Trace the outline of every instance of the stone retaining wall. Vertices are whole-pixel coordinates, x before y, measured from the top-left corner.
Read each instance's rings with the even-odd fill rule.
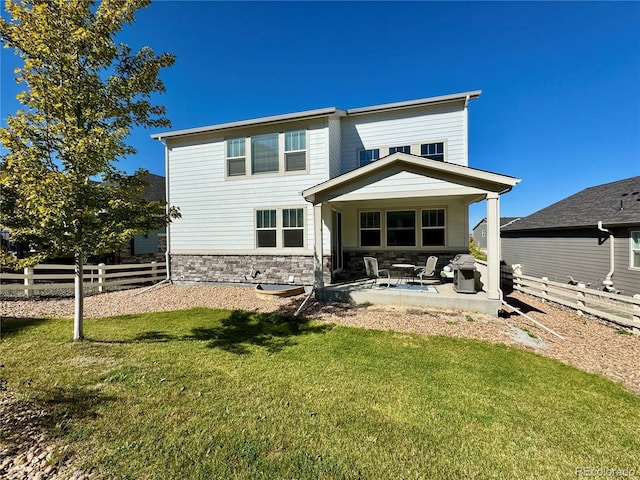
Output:
[[[244,283],[287,284],[290,276],[294,276],[294,284],[314,285],[314,259],[312,255],[204,255],[193,255],[171,254],[170,258],[171,266],[171,277],[174,281],[197,282]],[[326,256],[324,260],[323,276],[326,284],[330,283],[330,257]]]

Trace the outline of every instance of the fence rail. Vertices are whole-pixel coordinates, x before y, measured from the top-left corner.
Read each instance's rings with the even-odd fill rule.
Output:
[[[502,268],[502,282],[511,283],[513,289],[531,295],[575,309],[579,313],[592,315],[631,329],[640,333],[640,295],[636,294],[632,297],[615,294],[588,288],[584,284],[572,285],[552,281],[545,277],[540,278],[524,275],[518,269]]]
[[[74,265],[40,264],[33,267],[25,268],[22,273],[0,273],[0,292],[22,292],[28,297],[35,292],[51,290],[65,290],[74,288]],[[166,263],[152,262],[143,264],[109,265],[102,264],[94,265],[85,265],[83,269],[84,279],[84,288],[91,287],[97,288],[98,292],[104,292],[110,287],[128,285],[152,283],[166,278]],[[55,273],[41,273],[44,271],[55,271]]]

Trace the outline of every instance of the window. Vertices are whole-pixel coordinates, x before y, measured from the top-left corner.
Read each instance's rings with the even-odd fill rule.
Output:
[[[297,171],[306,170],[306,130],[297,130],[299,131],[285,132],[285,171]]]
[[[256,210],[256,244],[258,248],[267,247],[276,248],[276,210]]]
[[[631,250],[630,254],[631,258],[631,268],[640,268],[640,231],[632,231],[631,234]]]
[[[387,246],[415,246],[415,235],[416,231],[415,224],[415,211],[388,211],[386,216],[387,220]]]
[[[445,246],[445,209],[432,209],[430,210],[422,210],[422,246]]]
[[[272,134],[260,135],[251,137],[251,148],[252,174],[269,173],[279,172],[279,148],[278,133]]]
[[[227,139],[227,172],[228,176],[236,176],[245,175],[245,158],[246,160],[245,151],[245,138]]]
[[[392,154],[398,152],[410,154],[410,146],[400,146],[396,147],[390,147],[389,150],[389,154]]]
[[[282,216],[283,238],[283,247],[304,247],[304,209],[300,208],[294,209],[282,209]]]
[[[440,142],[436,143],[421,144],[421,156],[434,160],[440,161],[444,161],[444,142]]]
[[[381,240],[380,211],[374,211],[372,212],[360,212],[360,246],[381,246]]]
[[[375,160],[379,159],[379,149],[371,149],[369,150],[363,150],[359,152],[359,165],[362,166],[366,165]]]

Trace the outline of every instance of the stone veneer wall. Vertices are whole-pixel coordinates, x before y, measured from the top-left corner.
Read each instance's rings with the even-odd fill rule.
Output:
[[[193,255],[171,254],[171,277],[174,281],[197,282],[246,283],[287,284],[290,276],[294,275],[294,283],[300,285],[314,285],[314,259],[312,255],[282,255],[278,256],[268,255]],[[324,266],[323,273],[325,284],[330,283],[330,257],[325,257],[323,262]],[[257,271],[261,272],[253,278],[249,274]]]
[[[428,257],[432,255],[438,256],[438,260],[436,269],[439,270],[445,266],[459,253],[468,253],[468,251],[443,252],[409,251],[377,250],[364,251],[362,250],[344,250],[344,268],[353,274],[365,276],[365,270],[363,257],[367,256],[371,256],[378,259],[379,268],[391,268],[391,265],[397,263],[406,263],[413,264],[417,266],[424,266]]]

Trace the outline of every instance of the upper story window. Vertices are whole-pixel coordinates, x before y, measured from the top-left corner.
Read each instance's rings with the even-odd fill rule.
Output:
[[[226,140],[226,168],[228,177],[239,177],[249,175],[270,174],[292,172],[303,172],[307,170],[307,131],[303,129],[293,131],[263,134],[245,138],[230,138]]]
[[[444,142],[438,142],[434,143],[427,143],[421,145],[421,156],[434,160],[440,161],[444,161]]]
[[[640,268],[640,231],[632,231],[631,234],[631,249],[630,253],[631,261],[630,263],[632,268]]]
[[[379,159],[379,149],[370,149],[368,150],[361,150],[359,153],[359,165],[362,166],[369,164],[371,162]]]
[[[297,131],[285,132],[285,171],[301,171],[306,170],[306,130],[298,130]]]
[[[398,152],[410,154],[411,153],[411,149],[410,145],[406,145],[408,146],[402,146],[390,147],[389,150],[389,154],[392,154]]]
[[[246,165],[245,147],[246,143],[245,138],[227,139],[227,172],[228,176],[232,176],[245,175]]]
[[[251,156],[252,174],[269,173],[277,173],[279,170],[279,163],[278,134],[266,134],[251,137]]]

